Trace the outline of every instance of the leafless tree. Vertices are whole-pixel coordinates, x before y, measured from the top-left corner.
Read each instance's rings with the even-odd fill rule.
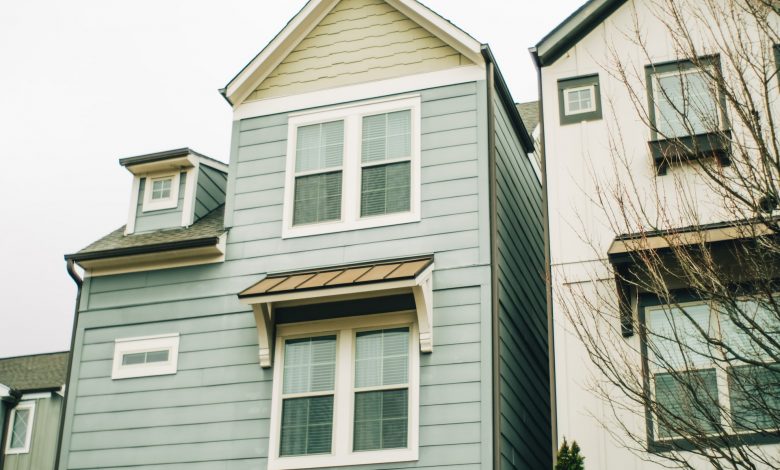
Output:
[[[583,229],[580,235],[594,248],[593,259],[603,260],[589,282],[567,282],[565,272],[556,273],[555,300],[599,372],[592,389],[610,407],[612,416],[603,423],[618,440],[644,458],[683,468],[747,469],[780,468],[780,451],[759,443],[780,442],[780,240],[780,122],[778,1],[771,0],[636,0],[649,8],[634,11],[633,24],[621,34],[644,53],[641,66],[613,48],[603,69],[625,85],[626,94],[649,137],[647,152],[642,156],[657,176],[651,180],[634,174],[635,160],[619,119],[610,120],[609,142],[612,167],[591,169],[595,192],[587,195],[602,212],[603,221],[616,236],[611,260],[605,259],[603,242]],[[671,41],[679,62],[652,65],[651,40]],[[649,37],[646,32],[649,10],[668,38]],[[605,115],[609,113],[612,96],[604,95]]]

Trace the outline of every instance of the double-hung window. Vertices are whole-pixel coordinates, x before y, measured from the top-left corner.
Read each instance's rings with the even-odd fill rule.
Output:
[[[412,315],[401,313],[362,318],[354,318],[285,325],[279,325],[275,363],[273,407],[269,451],[269,469],[296,469],[410,461],[418,459],[418,414],[419,352]]]
[[[666,305],[645,308],[648,331],[648,368],[656,409],[653,417],[654,427],[654,439],[662,441],[692,435],[702,435],[725,432],[729,434],[757,433],[780,428],[780,370],[765,349],[772,339],[780,336],[780,323],[775,312],[762,306],[762,302],[744,299],[731,308],[708,302],[694,302],[672,306]]]
[[[294,114],[289,117],[287,170],[283,232],[285,238],[343,231],[420,221],[420,97],[412,97],[382,100]]]
[[[20,402],[15,408],[11,410],[8,424],[6,450],[5,454],[21,454],[30,452],[35,410],[35,401]]]

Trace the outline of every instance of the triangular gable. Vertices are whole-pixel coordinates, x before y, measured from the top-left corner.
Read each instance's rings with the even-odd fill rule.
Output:
[[[237,105],[243,102],[330,88],[445,69],[462,65],[482,64],[481,44],[441,17],[414,0],[311,0],[288,24],[270,44],[232,80],[222,92],[232,104]]]
[[[572,14],[539,42],[531,51],[536,57],[541,66],[550,65],[567,52],[572,47],[605,20],[628,0],[590,0]]]

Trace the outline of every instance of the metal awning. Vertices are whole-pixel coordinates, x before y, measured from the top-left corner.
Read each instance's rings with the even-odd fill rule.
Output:
[[[322,269],[271,274],[238,294],[241,302],[252,306],[258,330],[259,354],[261,367],[271,367],[276,307],[305,303],[322,303],[336,300],[409,293],[414,295],[420,338],[420,348],[422,352],[432,352],[432,286],[433,256],[378,261],[373,263],[322,268]]]

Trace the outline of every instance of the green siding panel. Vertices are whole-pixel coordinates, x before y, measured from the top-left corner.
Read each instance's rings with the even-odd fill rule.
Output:
[[[153,231],[168,228],[180,227],[181,223],[187,173],[181,172],[180,177],[179,191],[177,207],[173,208],[147,212],[143,212],[143,200],[147,178],[142,178],[140,183],[137,204],[135,227],[135,232],[137,233]]]

